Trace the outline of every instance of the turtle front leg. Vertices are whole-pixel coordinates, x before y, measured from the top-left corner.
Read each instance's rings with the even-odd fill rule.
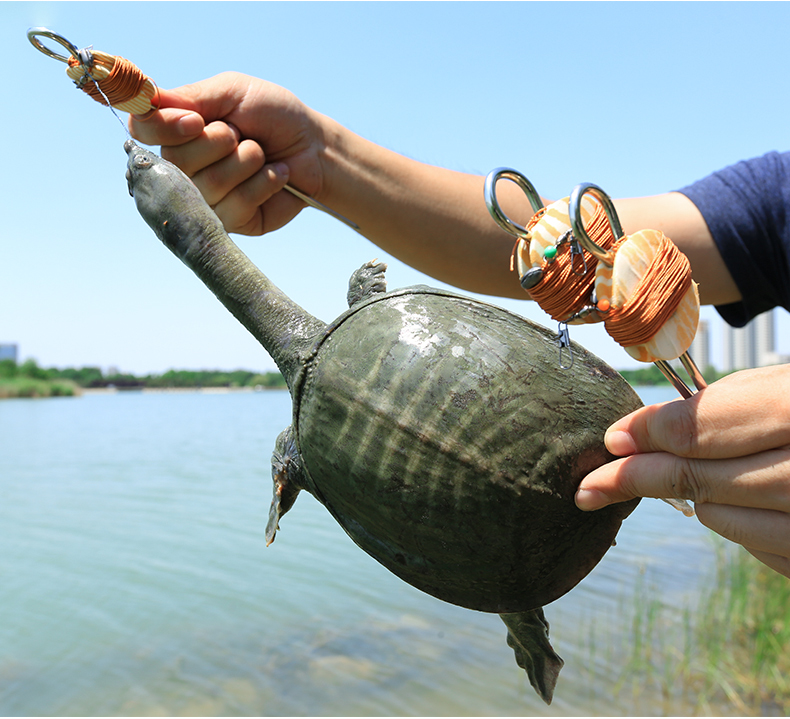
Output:
[[[547,704],[551,704],[557,679],[564,662],[554,650],[549,641],[549,625],[544,615],[543,608],[539,608],[527,612],[499,614],[508,629],[507,643],[515,650],[515,657],[518,665],[526,671],[531,685]]]
[[[279,528],[279,520],[293,505],[299,492],[302,488],[300,463],[293,436],[293,428],[289,427],[278,436],[272,458],[273,497],[269,512],[269,516],[265,534],[266,547],[274,541],[276,533]]]

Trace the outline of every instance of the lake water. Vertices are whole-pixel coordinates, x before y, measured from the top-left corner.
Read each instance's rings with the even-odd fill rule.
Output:
[[[539,701],[505,641],[506,630],[498,617],[454,607],[423,594],[397,579],[355,546],[321,505],[304,492],[282,522],[275,544],[265,548],[264,532],[271,495],[270,457],[275,437],[290,421],[290,398],[285,391],[250,393],[126,393],[43,400],[0,401],[0,715],[532,715],[647,714],[661,711],[657,706],[637,706],[614,691],[628,643],[623,617],[636,585],[651,587],[669,606],[681,607],[697,595],[714,559],[708,531],[659,500],[645,500],[625,523],[615,547],[579,586],[546,609],[554,647],[566,661],[551,708]],[[674,390],[644,390],[647,403],[675,397]]]

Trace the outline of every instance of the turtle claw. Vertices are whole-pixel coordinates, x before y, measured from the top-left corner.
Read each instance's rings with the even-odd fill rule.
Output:
[[[265,533],[265,541],[267,547],[271,545],[275,538],[276,533],[279,529],[279,518],[286,512],[289,507],[284,505],[283,500],[283,492],[289,487],[284,465],[279,472],[277,467],[273,462],[273,475],[274,489],[273,496],[269,511],[269,515]]]
[[[278,520],[280,515],[279,506],[279,498],[274,498],[270,507],[268,520],[265,532],[265,543],[267,547],[271,545],[275,538],[276,533],[279,528]]]
[[[527,612],[503,614],[499,615],[508,628],[507,642],[514,650],[517,664],[525,670],[532,686],[546,704],[551,704],[557,679],[564,662],[554,650],[549,641],[549,625],[544,615],[543,608],[539,608]]]

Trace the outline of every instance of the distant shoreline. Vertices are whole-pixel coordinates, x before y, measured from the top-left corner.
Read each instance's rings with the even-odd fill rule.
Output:
[[[240,387],[109,387],[87,388],[76,386],[69,387],[69,393],[49,393],[44,389],[34,392],[19,393],[0,386],[0,401],[14,399],[31,399],[76,398],[87,396],[131,394],[193,393],[208,394],[249,393],[276,391],[287,391],[287,387],[244,386]]]
[[[259,372],[248,370],[171,370],[159,375],[153,374],[138,376],[113,370],[105,373],[98,367],[41,368],[32,358],[19,365],[13,360],[0,360],[0,399],[39,398],[134,392],[178,392],[221,393],[233,391],[245,391],[250,392],[276,388],[285,389],[287,384],[281,373],[273,371]]]
[[[282,388],[242,386],[242,387],[119,387],[80,388],[80,395],[129,394],[190,393],[216,394],[237,393],[249,393],[287,390],[287,388]]]

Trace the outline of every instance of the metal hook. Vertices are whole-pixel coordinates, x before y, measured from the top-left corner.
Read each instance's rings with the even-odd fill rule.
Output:
[[[69,41],[60,35],[51,31],[44,27],[37,27],[28,29],[27,36],[34,47],[47,56],[68,64],[70,58],[59,54],[48,48],[38,40],[38,36],[46,37],[56,42],[67,49],[74,58],[79,59],[81,51]]]
[[[544,207],[544,203],[528,178],[519,172],[510,168],[500,167],[489,172],[485,179],[484,192],[486,205],[492,217],[503,230],[517,237],[527,237],[527,232],[526,228],[510,219],[501,208],[496,197],[496,183],[501,179],[509,179],[519,186],[527,197],[531,205],[534,214]]]
[[[571,255],[571,272],[578,277],[582,277],[586,276],[588,270],[587,265],[586,258],[578,240],[571,235],[569,243]],[[581,273],[575,269],[575,257],[580,256],[583,264]]]
[[[609,266],[613,266],[614,258],[614,252],[606,250],[595,243],[586,232],[581,215],[581,203],[584,195],[588,193],[594,196],[600,202],[609,221],[615,240],[624,237],[622,227],[611,199],[600,187],[592,183],[581,183],[574,188],[569,199],[569,216],[575,237],[584,248],[597,259]]]
[[[558,322],[558,333],[556,338],[559,350],[559,365],[561,369],[570,369],[573,365],[574,359],[572,350],[567,322]],[[563,364],[563,349],[567,349],[567,353],[570,358],[570,364],[567,365]]]

